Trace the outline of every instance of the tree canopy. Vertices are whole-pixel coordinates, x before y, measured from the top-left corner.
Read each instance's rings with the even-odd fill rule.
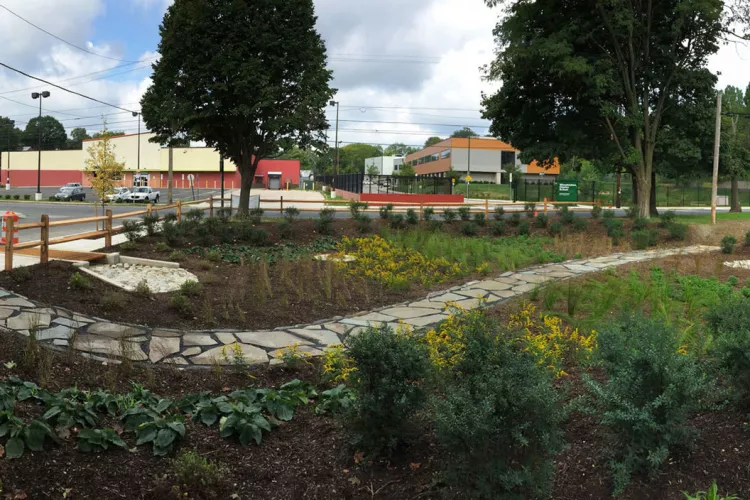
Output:
[[[435,136],[431,137],[429,137],[425,142],[424,148],[425,147],[426,148],[431,146],[443,140],[442,138]]]
[[[412,153],[417,151],[417,149],[406,145],[402,143],[394,143],[386,148],[383,152],[383,156],[405,156]]]
[[[161,39],[158,49],[161,57],[153,66],[153,83],[141,100],[144,122],[155,133],[154,142],[167,143],[181,134],[190,140],[201,140],[237,165],[241,176],[240,212],[247,212],[250,190],[258,163],[263,158],[276,157],[296,145],[302,149],[312,145],[318,150],[326,149],[325,132],[328,127],[324,109],[335,92],[330,88],[331,72],[326,69],[327,58],[324,42],[317,31],[313,0],[180,0],[168,8],[160,28]]]
[[[85,128],[74,128],[70,133],[70,138],[67,142],[67,149],[81,149],[83,141],[91,138],[88,134]]]
[[[706,68],[708,57],[717,51],[723,28],[723,0],[636,2],[625,0],[486,0],[489,5],[506,4],[509,12],[494,30],[499,48],[497,59],[488,67],[488,77],[503,84],[499,91],[483,98],[484,116],[492,121],[491,132],[509,141],[521,150],[524,160],[559,157],[563,162],[575,156],[591,159],[617,159],[636,178],[638,210],[641,215],[648,216],[652,182],[655,171],[655,153],[667,122],[677,123],[673,118],[684,104],[711,108],[710,97],[717,78]]]
[[[41,150],[54,150],[65,149],[67,141],[67,135],[61,122],[51,116],[42,116],[41,119],[37,117],[32,118],[28,123],[22,135],[22,144],[37,151],[39,144],[39,131],[41,127]]]
[[[9,118],[0,116],[0,151],[16,151],[21,144],[21,139],[23,132],[15,126],[15,121]]]
[[[85,161],[85,167],[84,172],[88,177],[93,189],[97,194],[100,200],[106,200],[106,196],[114,192],[114,189],[122,178],[124,169],[124,163],[117,161],[114,150],[115,148],[111,141],[113,135],[104,130],[100,136],[101,140],[93,143],[87,149],[88,157]]]
[[[343,174],[348,173],[365,173],[365,161],[367,158],[383,156],[383,151],[381,147],[367,144],[356,143],[347,145],[339,149],[339,160],[340,164],[339,173]]]
[[[480,135],[468,127],[464,127],[455,131],[451,134],[451,137],[456,138],[462,138],[477,137]]]

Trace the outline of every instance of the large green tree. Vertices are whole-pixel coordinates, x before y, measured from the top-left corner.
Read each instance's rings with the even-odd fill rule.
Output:
[[[70,137],[67,142],[67,149],[75,150],[76,149],[82,149],[82,145],[83,141],[91,138],[88,134],[85,128],[74,128],[70,133]]]
[[[61,122],[51,116],[42,116],[41,118],[37,117],[31,119],[28,123],[22,135],[22,144],[35,150],[39,148],[39,134],[41,128],[41,150],[57,150],[65,148],[67,141],[67,135]]]
[[[437,136],[433,136],[428,138],[425,142],[424,147],[426,148],[431,146],[437,143],[442,141],[443,139]]]
[[[451,134],[451,137],[456,138],[462,138],[477,137],[480,135],[468,127],[464,127],[455,131]]]
[[[722,117],[722,141],[720,171],[731,180],[730,212],[742,212],[739,193],[739,179],[746,177],[750,167],[750,84],[745,91],[737,87],[729,86],[724,90],[722,98],[722,110],[725,116]]]
[[[402,143],[394,143],[386,148],[383,152],[384,156],[405,156],[409,154],[413,153],[417,151],[417,149],[406,145]]]
[[[16,151],[21,144],[21,139],[23,132],[15,126],[15,121],[9,118],[0,116],[0,151]]]
[[[339,173],[343,174],[348,173],[365,173],[365,161],[367,158],[383,156],[383,149],[379,146],[373,146],[368,144],[356,143],[343,146],[339,151]]]
[[[161,40],[158,48],[161,58],[153,66],[152,85],[141,100],[144,122],[155,133],[154,142],[169,143],[180,133],[191,140],[201,140],[237,165],[241,176],[240,212],[247,213],[250,190],[259,161],[264,158],[275,157],[293,147],[326,149],[325,132],[328,127],[324,110],[334,93],[329,85],[332,75],[326,68],[327,58],[324,42],[317,31],[313,0],[178,0],[167,10],[160,28]]]
[[[559,157],[563,162],[574,156],[591,159],[610,158],[616,151],[625,168],[632,173],[636,182],[637,206],[640,215],[649,217],[655,166],[655,153],[662,130],[670,114],[684,104],[701,102],[717,81],[706,67],[708,57],[717,51],[723,31],[724,1],[717,0],[485,0],[489,5],[506,4],[509,12],[494,30],[499,47],[497,59],[489,66],[488,76],[491,80],[502,81],[502,89],[490,96],[484,96],[485,117],[492,120],[492,132],[512,143],[523,152],[524,159]]]

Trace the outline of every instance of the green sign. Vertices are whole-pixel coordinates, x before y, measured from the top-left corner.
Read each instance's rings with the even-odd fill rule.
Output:
[[[559,180],[557,184],[557,197],[556,201],[567,202],[578,202],[578,180],[573,180],[569,181]]]

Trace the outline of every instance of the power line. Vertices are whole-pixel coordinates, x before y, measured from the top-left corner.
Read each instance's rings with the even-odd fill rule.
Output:
[[[449,124],[431,123],[401,122],[393,121],[382,121],[374,120],[376,121],[362,120],[339,120],[339,122],[362,123],[371,123],[394,124],[414,125],[427,126],[456,127],[462,127],[485,128],[490,128],[489,126],[485,125]]]
[[[72,43],[50,32],[31,22],[8,8],[4,5],[0,4],[0,7],[19,19],[50,36],[66,44],[79,50],[98,57],[120,62],[138,62],[136,61],[132,61],[119,59],[99,54],[86,49]]]
[[[0,62],[0,66],[2,66],[25,76],[32,79],[42,82],[64,91],[104,105],[125,111],[133,113],[133,111],[111,104],[105,102],[100,100],[80,93],[75,91],[70,90],[66,88],[43,79],[36,77],[17,69],[10,66],[4,63]]]
[[[379,106],[347,105],[342,105],[341,108],[354,108],[362,110],[363,109],[401,109],[422,110],[426,110],[453,111],[463,111],[482,112],[478,109],[464,108],[452,108],[430,107],[418,107],[396,106]]]
[[[0,98],[20,105],[37,109],[37,106],[36,106],[29,104],[24,103],[20,101],[15,100],[2,96],[0,96]],[[49,112],[54,112],[65,115],[73,116],[77,117],[78,115],[51,110],[45,110]]]

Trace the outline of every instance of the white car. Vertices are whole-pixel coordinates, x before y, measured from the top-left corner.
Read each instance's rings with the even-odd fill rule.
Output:
[[[160,195],[158,191],[154,191],[152,187],[136,187],[131,193],[128,199],[130,202],[153,203],[158,203]]]
[[[131,196],[131,191],[126,187],[118,187],[120,188],[115,188],[114,192],[106,197],[108,201],[113,202],[123,202],[129,200],[130,194]]]

